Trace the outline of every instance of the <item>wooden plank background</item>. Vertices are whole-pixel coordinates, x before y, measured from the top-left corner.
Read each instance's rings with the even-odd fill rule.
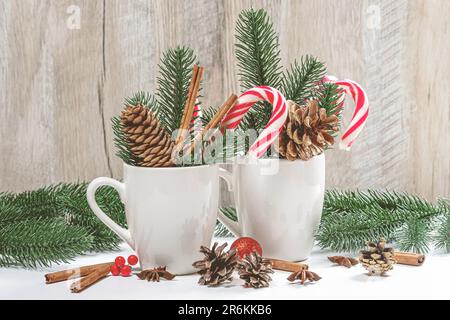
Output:
[[[98,176],[121,177],[121,163],[114,154],[110,118],[121,110],[123,98],[138,90],[154,90],[158,60],[165,49],[180,44],[192,46],[206,68],[204,105],[218,105],[233,91],[238,91],[233,45],[235,20],[240,11],[251,6],[266,8],[271,15],[280,37],[283,64],[287,65],[302,54],[313,54],[327,62],[330,74],[357,81],[365,85],[371,101],[371,113],[365,130],[351,152],[334,150],[327,153],[327,187],[353,188],[384,187],[413,192],[430,199],[449,195],[450,167],[449,127],[450,107],[450,0],[279,0],[266,1],[196,0],[60,0],[5,0],[0,2],[0,191],[22,191],[61,181],[89,180]],[[80,14],[80,28],[70,28],[74,7]]]

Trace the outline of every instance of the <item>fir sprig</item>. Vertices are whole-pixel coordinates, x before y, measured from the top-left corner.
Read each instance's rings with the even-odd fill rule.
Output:
[[[126,98],[125,101],[125,105],[128,106],[134,106],[141,105],[151,110],[152,111],[156,111],[157,107],[157,103],[156,99],[152,94],[142,91],[138,91],[130,97]]]
[[[437,231],[434,240],[434,244],[437,248],[444,249],[450,253],[450,203],[449,199],[441,199],[438,204],[440,209],[443,213],[441,217],[439,217]]]
[[[50,266],[51,263],[66,263],[81,253],[89,250],[93,243],[94,239],[88,230],[78,226],[70,226],[65,223],[63,219],[26,220],[12,223],[0,226],[0,266],[19,266],[32,268],[40,266]]]
[[[61,213],[64,213],[65,220],[68,224],[82,227],[90,231],[94,239],[89,251],[104,251],[117,249],[121,241],[115,234],[94,215],[88,204],[86,196],[87,184],[83,183],[80,184],[65,184],[61,185],[58,191]],[[100,187],[96,193],[96,200],[99,206],[107,215],[121,226],[126,228],[126,221],[124,211],[124,207],[117,192],[112,187]]]
[[[155,114],[162,125],[171,136],[179,128],[184,108],[188,93],[189,81],[191,77],[193,64],[198,62],[193,50],[187,47],[177,47],[174,49],[170,49],[163,53],[159,66],[159,74],[157,78],[157,89],[155,95],[140,91],[130,97],[125,99],[125,107],[141,105],[146,107]],[[116,116],[112,118],[112,126],[114,134],[114,140],[117,151],[116,155],[122,159],[126,164],[136,166],[140,159],[135,156],[131,150],[123,130],[124,128],[120,116]]]
[[[218,219],[216,223],[215,236],[218,237],[232,237],[233,235]],[[221,207],[219,210],[228,218],[233,221],[237,221],[237,217],[235,208],[233,207],[228,206],[226,207]]]
[[[235,48],[241,86],[245,91],[257,85],[265,85],[279,88],[281,83],[281,62],[278,37],[274,30],[272,22],[266,11],[262,9],[258,10],[252,9],[241,11],[236,26],[236,41]]]
[[[282,91],[286,98],[295,102],[298,104],[303,105],[306,100],[311,97],[311,95],[315,90],[318,83],[322,80],[326,73],[326,69],[325,65],[314,57],[308,55],[301,58],[300,62],[295,61],[284,74],[282,81]]]
[[[387,191],[341,191],[333,190],[326,193],[322,218],[316,238],[321,248],[330,248],[336,251],[357,251],[364,247],[366,241],[375,241],[381,236],[397,241],[398,245],[406,249],[424,251],[428,251],[429,237],[432,228],[423,230],[437,218],[443,215],[443,209],[416,196],[407,194]],[[411,221],[419,225],[422,229],[415,229]],[[426,238],[422,232],[426,230]],[[409,229],[407,223],[411,224]]]
[[[156,114],[158,118],[167,131],[171,134],[180,127],[182,117],[185,103],[188,95],[188,89],[194,63],[198,61],[192,49],[185,47],[176,47],[178,48],[168,50],[164,53],[159,66],[159,75],[157,79],[158,87],[156,93],[157,101]]]
[[[407,221],[403,225],[395,234],[395,238],[397,242],[397,246],[399,250],[404,251],[410,252],[425,253],[429,251],[429,245],[432,241],[432,236],[430,232],[430,223],[426,220],[414,219],[414,218]]]
[[[376,241],[382,236],[395,242],[400,250],[419,252],[429,252],[433,241],[436,247],[445,249],[450,253],[450,206],[448,201],[440,201],[436,206],[416,196],[404,193],[371,190],[365,191],[346,191],[330,190],[326,192],[321,222],[316,236],[319,246],[323,248],[328,248],[335,251],[355,252],[364,248],[367,241]],[[237,220],[236,209],[228,207],[220,209],[233,220]],[[225,228],[221,223],[215,228],[220,235],[227,235]],[[435,236],[434,229],[438,229]]]
[[[121,158],[124,163],[134,166],[138,164],[139,160],[133,153],[128,143],[127,139],[123,130],[124,128],[120,116],[115,116],[111,119],[114,136],[114,142],[116,149],[116,155]]]
[[[241,11],[236,24],[236,41],[235,48],[240,84],[243,90],[247,90],[257,86],[270,86],[276,88],[280,88],[282,80],[282,70],[280,53],[278,39],[271,20],[266,11],[262,9],[257,10],[253,9]],[[271,114],[272,106],[266,102],[255,104],[242,121],[240,127],[245,130],[252,129],[261,130],[267,123]]]
[[[4,194],[0,195],[0,225],[20,221],[38,216],[42,218],[51,218],[59,216],[58,198],[55,192],[55,186],[51,186],[32,191],[28,191],[18,194]]]
[[[236,40],[235,49],[240,83],[243,90],[247,90],[256,86],[267,85],[280,90],[287,99],[302,105],[309,99],[317,99],[320,106],[327,110],[328,115],[338,114],[337,101],[340,95],[335,85],[321,82],[326,73],[325,64],[314,57],[307,55],[293,62],[287,70],[282,71],[278,36],[275,31],[271,19],[264,9],[251,9],[242,11],[237,20],[235,36]],[[254,105],[245,116],[240,124],[242,130],[254,129],[259,133],[268,122],[270,118],[272,107],[268,102],[262,102]]]
[[[121,120],[121,115],[115,116],[111,119],[112,123],[112,127],[114,135],[114,140],[115,146],[117,150],[116,155],[123,160],[126,164],[134,166],[138,165],[141,159],[138,158],[132,151],[125,135],[124,131],[124,127]],[[132,106],[137,106],[141,105],[154,112],[156,112],[157,108],[157,102],[155,97],[149,93],[142,91],[140,91],[129,97],[125,99],[125,108]]]
[[[320,85],[319,89],[315,91],[315,97],[318,101],[320,108],[324,108],[326,111],[328,116],[337,115],[340,119],[342,114],[340,107],[338,103],[341,96],[340,92],[337,85],[333,83],[325,83],[325,82]]]
[[[41,265],[48,265],[52,262],[64,262],[77,255],[92,251],[116,250],[121,240],[93,214],[86,200],[87,183],[76,183],[74,184],[57,184],[33,191],[29,191],[18,194],[0,194],[0,266],[20,265],[26,267],[33,267]],[[126,226],[124,208],[117,193],[110,186],[97,189],[96,198],[99,205],[111,218],[122,226]],[[58,247],[58,241],[60,241],[63,248]]]

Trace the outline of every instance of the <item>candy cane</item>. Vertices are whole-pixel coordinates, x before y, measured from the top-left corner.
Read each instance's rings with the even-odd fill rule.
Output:
[[[266,86],[259,86],[244,92],[238,99],[236,103],[227,113],[221,122],[220,127],[234,130],[239,124],[245,115],[251,108],[254,104],[260,101],[268,101],[273,105],[272,114],[268,122],[256,140],[250,148],[248,154],[251,157],[260,158],[274,141],[278,136],[284,125],[288,114],[288,110],[285,97],[276,89]]]
[[[337,103],[339,109],[342,109],[345,99],[345,93],[349,94],[352,98],[355,104],[355,109],[350,124],[342,136],[339,145],[340,149],[349,150],[358,136],[361,132],[367,120],[369,110],[367,94],[361,86],[352,80],[339,80],[335,77],[331,76],[325,76],[324,81],[336,84],[342,94]]]
[[[198,100],[199,99],[196,99],[193,112],[193,115],[190,126],[190,130],[189,130],[191,134],[195,135],[202,131],[202,120],[201,122],[202,111],[201,106]]]

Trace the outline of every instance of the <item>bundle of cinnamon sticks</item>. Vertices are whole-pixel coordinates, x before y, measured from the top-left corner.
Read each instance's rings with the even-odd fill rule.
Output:
[[[204,71],[204,67],[199,67],[198,65],[194,65],[188,92],[188,96],[185,104],[181,122],[175,141],[175,146],[174,150],[178,154],[183,147],[184,143],[189,131],[189,127],[192,121],[194,108],[198,94],[202,77]],[[225,102],[219,108],[214,116],[206,126],[202,130],[199,134],[195,136],[186,154],[191,154],[201,142],[208,131],[217,127],[224,116],[236,102],[238,98],[235,94],[231,94]]]
[[[45,275],[46,284],[50,284],[68,280],[73,279],[80,278],[71,284],[70,289],[72,293],[78,293],[82,291],[90,286],[106,277],[110,273],[110,269],[114,262],[107,262],[109,263],[104,263],[80,267],[56,272]]]

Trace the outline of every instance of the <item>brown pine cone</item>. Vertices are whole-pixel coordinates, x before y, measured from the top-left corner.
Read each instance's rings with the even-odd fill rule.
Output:
[[[142,105],[129,106],[122,112],[121,119],[125,136],[132,152],[139,160],[137,165],[145,167],[169,167],[174,165],[172,161],[172,152],[174,144],[170,136],[160,124],[158,119],[149,109]]]
[[[223,252],[224,248],[228,245],[225,243],[219,247],[217,241],[211,249],[201,246],[200,252],[205,255],[205,259],[194,262],[193,266],[199,270],[198,272],[201,276],[198,282],[201,285],[216,286],[228,281],[232,281],[232,274],[237,264],[238,257],[236,250],[232,249],[227,252]]]
[[[319,107],[318,102],[314,100],[309,100],[305,106],[299,106],[292,101],[288,101],[289,111],[285,126],[280,135],[278,149],[279,154],[283,157],[291,161],[299,159],[304,160],[308,160],[314,156],[321,154],[326,146],[334,145],[334,139],[332,134],[338,131],[338,117],[334,115],[328,116],[325,109]]]
[[[377,243],[369,242],[367,244],[369,249],[360,251],[360,255],[359,260],[365,269],[368,270],[370,276],[371,275],[375,274],[384,275],[388,271],[393,269],[393,264],[397,263],[394,257],[394,249],[390,247],[386,247],[386,240],[382,237]]]
[[[255,250],[253,252],[245,256],[238,264],[238,271],[241,279],[245,280],[245,286],[255,288],[268,287],[271,280],[270,273],[275,273],[272,269],[272,265],[270,261],[261,257]]]

